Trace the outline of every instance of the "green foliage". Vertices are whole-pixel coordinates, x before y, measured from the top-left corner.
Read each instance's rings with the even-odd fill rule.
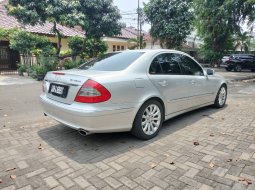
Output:
[[[8,40],[10,40],[10,35],[16,31],[18,30],[14,28],[15,29],[8,29],[0,28],[0,40],[2,38]]]
[[[185,41],[187,35],[190,33],[193,16],[190,10],[190,4],[188,0],[151,0],[144,6],[144,11],[148,21],[150,22],[152,26],[150,32],[153,38],[159,39],[162,44],[167,48],[180,48],[181,44]]]
[[[26,72],[28,67],[26,66],[28,65],[22,64],[18,64],[18,72],[21,73]]]
[[[204,44],[201,51],[205,57],[209,57],[212,62],[216,62],[221,56],[230,50],[233,50],[233,34],[240,32],[241,28],[240,23],[247,19],[250,21],[254,20],[255,8],[255,4],[250,0],[212,0],[208,1],[200,0],[193,0],[195,15],[195,25],[198,30],[199,36],[204,40]]]
[[[54,24],[52,30],[58,38],[58,46],[56,54],[59,57],[61,45],[61,40],[62,36],[61,31],[57,30],[56,24],[64,24],[69,26],[73,26],[77,25],[82,27],[86,34],[86,37],[90,39],[99,39],[104,36],[111,36],[118,35],[121,30],[121,24],[119,21],[121,17],[118,9],[113,5],[113,0],[102,0],[98,1],[92,0],[71,0],[73,1],[65,0],[51,0],[47,1],[37,0],[9,0],[8,10],[9,14],[10,14],[17,18],[21,23],[33,25],[46,23],[46,21],[52,22]],[[98,47],[93,48],[98,50]],[[74,48],[74,50],[78,48]]]
[[[20,53],[29,54],[34,54],[37,56],[41,54],[45,55],[45,56],[54,54],[54,49],[51,43],[47,37],[37,35],[21,30],[17,30],[9,34],[10,44],[10,48],[19,51]]]
[[[40,55],[38,59],[38,63],[37,65],[33,65],[30,67],[28,67],[26,68],[27,72],[31,74],[33,76],[31,77],[36,77],[36,75],[44,75],[49,71],[57,70],[56,69],[56,67],[58,63],[57,58],[54,56],[48,56],[46,57],[42,55]]]
[[[251,45],[251,38],[248,34],[248,32],[239,32],[234,36],[236,44],[235,43],[235,48],[236,50],[239,46],[241,50],[241,52],[246,51],[244,52],[248,52]]]
[[[38,59],[39,66],[40,65],[44,67],[46,71],[50,71],[55,70],[58,63],[58,61],[56,57],[54,56],[46,56],[48,57],[41,55]]]
[[[79,66],[83,63],[85,62],[81,60],[75,60],[75,61],[67,59],[68,60],[64,60],[62,64],[62,66],[66,69],[71,69],[75,68]]]
[[[68,49],[69,50],[62,50],[60,53],[60,55],[61,57],[72,54],[72,50]]]
[[[75,14],[80,14],[81,18],[79,22],[81,24],[79,24],[83,29],[86,33],[86,37],[90,39],[92,38],[96,38],[97,39],[105,35],[108,36],[112,36],[120,34],[121,28],[121,23],[118,21],[122,18],[117,7],[113,5],[113,1],[111,0],[102,0],[98,1],[92,0],[78,0],[79,4],[76,10],[78,12]]]
[[[71,53],[76,55],[80,54],[81,50],[82,51],[84,39],[78,36],[73,36],[75,37],[69,37],[68,40],[68,46],[71,50]]]
[[[68,40],[68,44],[69,48],[73,51],[71,53],[74,55],[79,55],[83,58],[91,58],[99,56],[101,54],[105,53],[107,50],[107,44],[100,39],[94,39],[96,38],[88,39],[89,38],[84,39],[80,37],[76,36],[74,37],[69,37]]]
[[[130,50],[135,49],[139,47],[139,40],[136,38],[132,38],[127,41],[131,44],[133,45],[128,48],[130,49],[132,49]],[[146,47],[146,43],[143,39],[143,36],[141,36],[141,49],[144,49]]]
[[[66,23],[70,20],[68,19],[74,20],[73,14],[73,10],[75,6],[77,3],[77,1],[61,0],[51,0],[47,1],[41,0],[9,0],[9,4],[7,6],[9,14],[13,15],[14,16],[21,22],[25,24],[35,25],[38,24],[42,24],[48,21],[60,23]]]
[[[37,75],[45,75],[47,72],[46,66],[45,68],[43,65],[37,65],[32,68],[35,70],[35,71]]]
[[[99,56],[106,52],[108,47],[106,43],[100,39],[86,39],[84,45],[84,50],[81,55],[82,58],[86,58],[86,57],[90,58],[94,58]]]

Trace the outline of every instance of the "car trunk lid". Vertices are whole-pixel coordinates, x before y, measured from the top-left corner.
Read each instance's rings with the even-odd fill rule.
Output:
[[[88,79],[95,78],[109,72],[99,71],[90,71],[86,70],[72,69],[73,70],[57,71],[49,72],[46,76],[45,78],[46,92],[47,97],[53,100],[63,103],[67,104],[71,104],[73,103],[76,96],[81,87]]]

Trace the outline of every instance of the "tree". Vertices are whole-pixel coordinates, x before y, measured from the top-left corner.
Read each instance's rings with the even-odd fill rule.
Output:
[[[143,35],[139,38],[141,39],[133,38],[129,39],[128,42],[133,45],[128,48],[132,50],[133,49],[139,48],[139,45],[141,49],[144,49],[146,47],[146,43],[144,39],[143,40],[144,36]]]
[[[86,33],[86,37],[89,38],[93,38],[97,39],[103,37],[104,35],[108,36],[112,36],[120,34],[122,24],[118,21],[122,18],[117,7],[113,5],[113,1],[111,0],[101,0],[97,1],[93,0],[78,0],[79,4],[76,10],[76,14],[80,14],[81,16],[79,22],[79,24]]]
[[[106,52],[107,50],[107,46],[105,42],[104,42],[100,39],[90,38],[92,39],[87,39],[84,45],[84,39],[80,37],[76,36],[74,37],[69,37],[68,40],[68,45],[72,52],[70,53],[73,55],[79,55],[84,58],[84,57],[89,58],[97,57],[97,56]],[[73,56],[74,61],[76,57],[77,56]]]
[[[56,55],[57,54],[58,57],[61,49],[61,43],[62,35],[61,31],[57,28],[57,23],[65,23],[63,24],[71,23],[77,20],[76,19],[76,18],[73,14],[73,7],[71,6],[75,6],[75,1],[61,0],[51,0],[47,1],[37,0],[9,0],[9,4],[7,6],[9,14],[10,14],[17,18],[21,23],[26,24],[34,25],[39,24],[43,24],[47,22],[45,21],[49,21],[53,23],[52,31],[54,32],[58,39]]]
[[[47,56],[45,57],[51,56],[55,53],[54,48],[51,43],[47,37],[41,36],[35,34],[29,33],[23,30],[9,30],[8,38],[10,42],[10,48],[19,51],[24,57],[25,64],[30,64],[32,55],[35,55],[36,57],[37,58],[41,56]]]
[[[58,38],[58,46],[56,54],[60,58],[61,43],[62,33],[57,29],[57,24],[62,24],[70,26],[74,26],[77,25],[82,27],[85,32],[86,38],[84,37],[83,45],[83,49],[85,49],[86,39],[98,39],[104,36],[112,36],[120,34],[121,25],[119,21],[121,17],[118,9],[113,4],[112,0],[101,0],[97,1],[91,0],[50,0],[46,1],[38,0],[9,0],[8,10],[10,14],[17,18],[21,22],[25,24],[29,24],[33,25],[38,24],[43,24],[47,21],[52,22],[53,26],[52,30]]]
[[[234,49],[233,41],[233,34],[240,32],[241,28],[240,24],[246,19],[252,22],[255,13],[254,8],[254,0],[193,0],[194,9],[195,15],[195,25],[198,31],[199,36],[204,40],[204,44],[202,47],[202,53],[206,58],[211,60],[211,62],[216,63],[222,55],[226,53],[230,50]]]
[[[242,53],[243,51],[247,52],[249,51],[249,47],[251,43],[251,38],[248,34],[250,33],[247,32],[239,32],[235,37],[236,45],[235,43],[235,48],[236,50],[239,46],[241,50]]]
[[[186,0],[150,0],[149,3],[145,4],[144,11],[148,21],[152,24],[150,32],[153,38],[160,40],[161,44],[168,48],[175,48],[179,49],[181,45],[185,40],[187,35],[191,32],[191,26],[193,17],[190,8],[190,1]]]

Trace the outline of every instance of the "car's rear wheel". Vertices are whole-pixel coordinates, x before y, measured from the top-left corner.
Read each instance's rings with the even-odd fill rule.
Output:
[[[229,68],[225,68],[226,71],[231,71],[231,69]]]
[[[150,139],[156,136],[158,133],[162,125],[164,115],[163,112],[163,108],[161,104],[161,103],[156,100],[150,100],[144,103],[144,104],[139,110],[136,116],[134,121],[132,130],[132,134],[141,139],[146,140]]]
[[[237,64],[234,68],[234,71],[239,72],[241,72],[242,68],[241,65]]]
[[[251,69],[252,72],[255,72],[255,69]]]
[[[227,96],[227,89],[226,85],[222,85],[219,90],[214,103],[214,107],[219,108],[220,108],[224,107],[226,102]]]

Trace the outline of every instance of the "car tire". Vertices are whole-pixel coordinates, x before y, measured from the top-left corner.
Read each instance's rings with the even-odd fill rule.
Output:
[[[229,68],[225,68],[226,71],[231,71],[231,69]]]
[[[255,69],[251,69],[252,72],[255,72]]]
[[[238,64],[234,67],[234,71],[237,72],[241,72],[242,70],[242,68],[240,64]]]
[[[155,100],[150,100],[146,102],[145,102],[139,110],[134,120],[133,125],[131,132],[132,134],[138,138],[143,140],[147,140],[151,139],[157,135],[162,125],[164,118],[163,108],[161,103],[159,101]]]
[[[214,103],[214,107],[216,108],[220,108],[224,107],[226,102],[227,96],[227,88],[225,84],[221,86],[218,92]]]

